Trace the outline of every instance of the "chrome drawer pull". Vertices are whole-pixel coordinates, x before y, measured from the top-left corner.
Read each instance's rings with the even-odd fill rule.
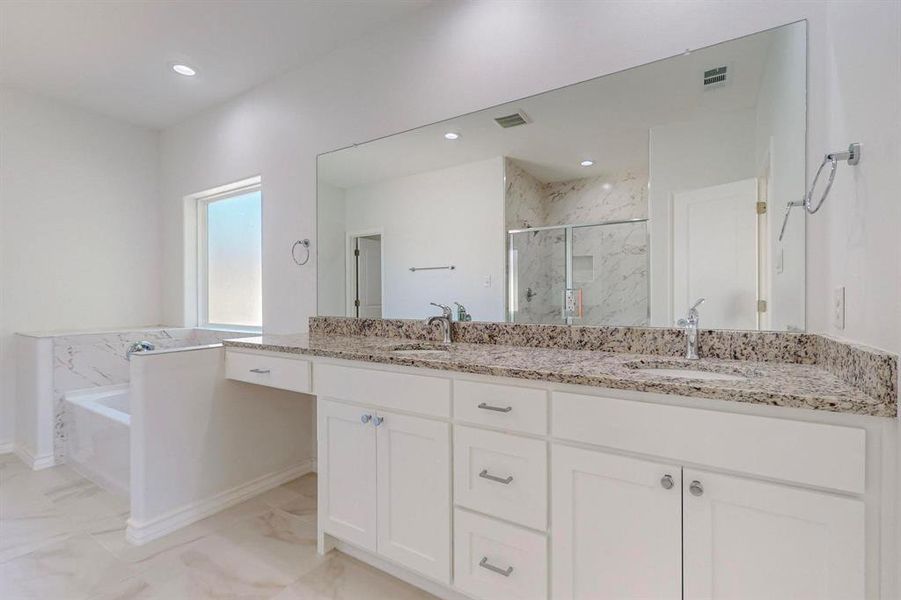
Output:
[[[484,469],[479,473],[479,477],[500,483],[507,485],[513,481],[513,476],[508,476],[507,478],[503,478],[496,476],[488,474],[487,469]]]
[[[512,411],[513,406],[502,407],[492,406],[482,402],[477,407],[481,409],[507,413]]]
[[[270,369],[266,369],[257,368],[253,369],[250,369],[250,372],[258,374],[268,374],[270,373]]]
[[[505,577],[509,577],[514,569],[511,565],[505,569],[502,569],[496,566],[489,564],[487,557],[483,557],[479,563],[479,566],[501,575]]]

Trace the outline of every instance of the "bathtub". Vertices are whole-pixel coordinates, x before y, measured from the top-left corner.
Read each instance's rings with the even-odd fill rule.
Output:
[[[124,384],[73,391],[65,394],[67,440],[66,444],[67,462],[78,473],[114,494],[128,497],[130,481],[130,421],[129,384]]]

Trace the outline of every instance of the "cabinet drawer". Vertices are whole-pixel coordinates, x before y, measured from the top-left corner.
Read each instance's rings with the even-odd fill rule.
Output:
[[[343,366],[339,365],[318,363],[314,366],[315,394],[322,396],[380,406],[390,409],[395,409],[442,417],[450,417],[450,379]]]
[[[773,418],[562,392],[553,392],[552,397],[552,435],[557,438],[577,441],[646,454],[666,457],[670,460],[696,463],[786,481],[856,493],[865,492],[865,464],[866,430],[859,428]]]
[[[547,391],[541,389],[492,384],[468,381],[456,381],[454,385],[454,417],[459,420],[501,428],[509,430],[542,435],[547,434]]]
[[[455,586],[472,597],[488,600],[535,600],[547,598],[547,538],[543,535],[456,508],[454,515],[454,558]]]
[[[226,378],[256,384],[298,392],[310,393],[310,365],[309,361],[227,350],[225,354],[225,368]]]
[[[455,502],[462,506],[534,528],[543,530],[547,529],[547,453],[546,442],[512,435],[460,426],[454,426],[454,486]]]

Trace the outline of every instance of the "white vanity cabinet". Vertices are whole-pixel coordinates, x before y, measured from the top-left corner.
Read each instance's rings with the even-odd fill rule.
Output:
[[[556,600],[606,598],[651,598],[662,600],[681,598],[682,540],[681,522],[682,500],[682,470],[675,465],[638,460],[596,451],[554,444],[551,450],[552,489],[551,496],[553,530],[552,541],[552,597]]]
[[[882,526],[880,454],[893,440],[879,419],[583,387],[313,357],[310,389],[318,398],[319,531],[321,548],[336,546],[426,587],[431,592],[455,598],[553,600],[610,598],[701,599],[888,598],[882,590],[889,580],[877,533]],[[238,375],[245,377],[244,368],[259,361],[246,359]]]
[[[552,538],[552,598],[556,599],[631,598],[675,599],[683,597],[687,599],[780,599],[811,598],[833,600],[865,597],[864,503],[860,500],[782,485],[613,455],[604,452],[554,445],[552,449],[552,518],[555,528]]]
[[[318,485],[318,510],[320,526],[330,533],[370,551],[375,551],[377,547],[377,525],[376,482],[377,478],[376,431],[372,424],[373,410],[337,402],[319,401],[317,414],[318,424],[318,469],[329,476],[320,479]]]
[[[754,480],[688,469],[683,472],[684,583],[686,599],[741,598],[795,599],[802,598],[833,600],[865,597],[865,504],[860,500]]]
[[[318,406],[319,522],[322,531],[446,584],[450,583],[451,541],[451,436],[449,423],[335,400],[320,395]]]

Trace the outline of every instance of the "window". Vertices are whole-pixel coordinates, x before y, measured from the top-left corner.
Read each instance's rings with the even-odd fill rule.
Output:
[[[199,197],[197,202],[198,244],[198,324],[202,327],[245,330],[260,330],[262,326],[262,239],[261,232],[262,200],[259,182],[255,184]]]

